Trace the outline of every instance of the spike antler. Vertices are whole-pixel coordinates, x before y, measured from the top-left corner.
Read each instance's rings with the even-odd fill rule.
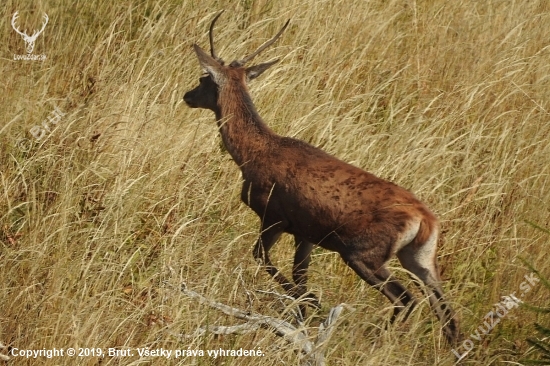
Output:
[[[251,60],[275,42],[282,34],[289,24],[290,20],[289,18],[280,31],[270,40],[261,46],[253,53],[241,60],[233,61],[230,65],[237,66],[242,66]],[[209,32],[210,48],[211,56],[223,66],[224,62],[216,53],[214,45],[213,32],[214,27],[217,20],[222,14],[225,10],[221,10],[214,18],[210,26]]]
[[[261,46],[253,53],[243,59],[239,61],[237,61],[239,65],[243,65],[251,60],[267,48],[277,41],[277,40],[282,34],[289,24],[290,20],[290,18],[284,25],[281,29],[272,39],[265,43]]]
[[[217,15],[216,15],[212,22],[209,30],[209,34],[210,46],[211,55],[215,60],[219,62],[223,65],[223,60],[217,56],[216,52],[215,51],[213,37],[213,29],[215,24],[217,20],[222,14],[225,11],[223,10]]]

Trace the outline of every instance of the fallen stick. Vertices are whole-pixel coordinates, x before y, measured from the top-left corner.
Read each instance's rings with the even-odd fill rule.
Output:
[[[317,337],[314,343],[311,341],[306,328],[299,328],[286,321],[276,318],[231,307],[222,303],[211,300],[196,292],[188,289],[183,283],[180,289],[185,295],[226,314],[237,318],[246,321],[244,324],[232,326],[212,326],[202,327],[197,330],[194,335],[185,337],[191,337],[209,332],[216,334],[242,334],[258,330],[260,328],[264,328],[272,330],[277,335],[283,338],[290,343],[298,346],[304,357],[304,361],[306,365],[325,366],[324,355],[325,347],[333,332],[337,321],[346,304],[341,304],[331,309],[327,318],[319,327]]]
[[[10,357],[1,353],[0,354],[0,360],[7,361],[11,360],[10,359]],[[3,343],[0,342],[0,349],[3,350],[8,350],[8,346],[7,348]]]

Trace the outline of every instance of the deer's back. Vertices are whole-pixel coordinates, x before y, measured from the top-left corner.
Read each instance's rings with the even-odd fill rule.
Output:
[[[346,163],[304,142],[289,138],[277,136],[264,153],[242,167],[244,182],[242,198],[259,216],[275,222],[283,221],[287,226],[287,232],[305,237],[315,243],[326,241],[325,247],[330,247],[330,237],[335,235],[342,240],[356,238],[362,235],[379,236],[383,231],[385,240],[396,240],[389,233],[398,233],[404,231],[411,221],[419,222],[426,217],[430,220],[436,220],[432,213],[411,193],[405,189],[354,166]]]

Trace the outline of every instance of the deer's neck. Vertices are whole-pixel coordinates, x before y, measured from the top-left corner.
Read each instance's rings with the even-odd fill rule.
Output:
[[[275,134],[263,121],[256,109],[247,90],[240,87],[231,88],[226,87],[220,93],[218,101],[219,109],[216,113],[216,118],[223,142],[226,148],[236,163],[242,168],[246,163],[251,161],[268,148],[269,138]]]

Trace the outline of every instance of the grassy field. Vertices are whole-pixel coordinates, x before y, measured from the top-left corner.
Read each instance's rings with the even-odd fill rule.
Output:
[[[281,61],[249,86],[260,114],[276,132],[305,140],[353,164],[410,189],[440,217],[442,229],[439,257],[445,291],[460,317],[463,334],[473,345],[463,364],[496,365],[536,356],[525,339],[538,337],[534,322],[550,325],[550,318],[521,307],[511,309],[487,335],[472,338],[502,297],[514,293],[529,305],[548,306],[550,294],[539,282],[524,288],[530,270],[519,258],[523,258],[549,278],[549,235],[528,223],[550,228],[550,4],[547,0],[373,1],[166,0],[120,1],[43,1],[32,4],[6,0],[0,7],[1,14],[0,235],[0,343],[22,350],[89,348],[131,350],[132,356],[38,358],[41,365],[300,365],[297,348],[265,328],[244,334],[196,334],[197,328],[209,325],[234,325],[242,323],[179,292],[180,285],[232,307],[289,320],[290,303],[273,293],[282,291],[254,261],[251,248],[258,235],[259,221],[239,199],[241,180],[239,169],[225,152],[211,112],[187,108],[181,96],[196,85],[201,71],[191,46],[195,42],[208,49],[208,27],[215,12],[226,9],[215,30],[219,55],[229,61],[242,57],[268,39],[290,18],[291,24],[277,44],[260,56],[257,63],[281,56]],[[407,321],[385,329],[391,313],[391,303],[355,275],[336,254],[316,248],[312,262],[309,288],[322,299],[323,308],[305,321],[312,337],[333,306],[349,303],[326,346],[327,365],[453,365],[457,358],[443,339],[440,325],[424,300]],[[139,357],[137,348],[176,350],[261,349],[264,357]],[[25,44],[9,23],[17,10],[19,30],[39,29],[44,12],[50,17],[44,32],[37,39],[33,54],[47,56],[44,61],[14,60],[14,55],[26,54]],[[293,246],[291,237],[284,237],[273,250],[274,260],[287,275],[292,268]],[[391,262],[392,270],[421,297],[396,260]],[[35,365],[38,360],[12,357],[11,365]],[[466,345],[454,349],[462,355]]]

